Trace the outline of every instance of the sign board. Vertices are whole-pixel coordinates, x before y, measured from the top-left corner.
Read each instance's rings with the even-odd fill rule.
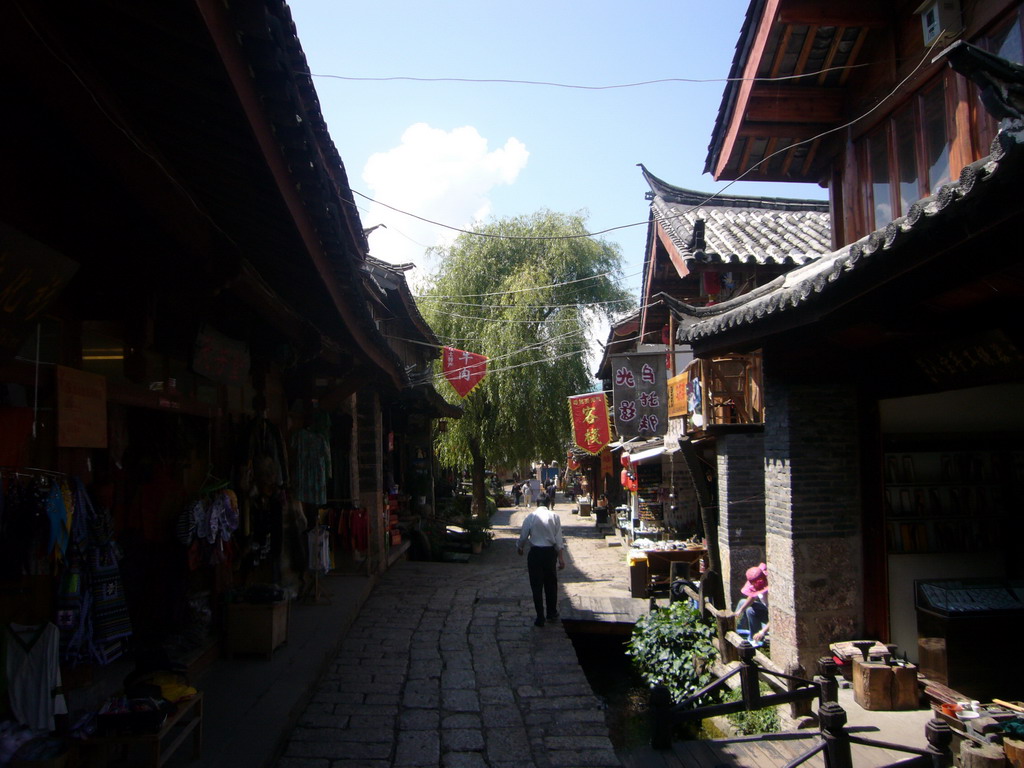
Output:
[[[459,395],[464,399],[481,382],[486,375],[488,358],[483,355],[449,347],[444,347],[442,365],[444,375]]]
[[[685,372],[668,379],[667,386],[668,406],[668,414],[669,418],[676,418],[686,416],[688,412],[687,403],[687,395],[688,373]]]
[[[208,326],[203,326],[197,335],[193,355],[192,367],[194,372],[215,381],[232,386],[244,385],[249,375],[251,361],[248,345],[244,342],[230,338]]]
[[[605,394],[601,392],[568,397],[575,444],[592,456],[597,454],[611,441],[611,429]]]
[[[56,366],[57,434],[57,446],[64,447],[107,448],[107,398],[105,377],[62,366]]]
[[[662,352],[614,355],[610,357],[613,379],[614,411],[616,431],[621,438],[641,437],[646,438],[664,435],[668,427],[667,386],[667,371],[665,365],[665,356]]]
[[[18,231],[0,223],[0,359],[15,355],[32,330],[40,315],[60,292],[79,267],[76,263]]]

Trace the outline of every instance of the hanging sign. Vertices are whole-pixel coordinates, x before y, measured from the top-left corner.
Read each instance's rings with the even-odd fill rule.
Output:
[[[464,398],[481,382],[486,375],[486,367],[488,359],[486,356],[449,347],[443,347],[443,372],[445,376],[459,395]]]
[[[250,369],[250,354],[248,346],[245,342],[232,339],[208,326],[203,326],[198,333],[195,344],[192,365],[194,372],[210,379],[224,384],[236,386],[244,384],[248,377]]]
[[[667,373],[663,363],[664,352],[612,355],[610,359],[613,375],[613,388],[616,431],[621,438],[639,437],[646,438],[665,435],[668,426],[667,393]]]
[[[51,304],[78,269],[78,264],[14,229],[0,223],[0,359],[15,355],[24,341],[31,335],[41,314]]]
[[[602,392],[568,397],[575,444],[593,456],[597,454],[611,441],[611,429],[606,397]]]
[[[668,379],[667,384],[667,391],[668,403],[667,407],[668,415],[671,418],[687,416],[688,412],[687,387],[689,378],[688,372],[684,372]]]
[[[57,435],[57,447],[107,448],[107,396],[106,377],[59,365],[56,368]]]

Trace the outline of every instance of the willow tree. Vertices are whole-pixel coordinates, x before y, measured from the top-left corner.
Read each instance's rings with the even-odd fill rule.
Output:
[[[594,382],[588,366],[588,341],[601,319],[631,308],[635,302],[621,286],[621,255],[618,246],[587,235],[584,216],[541,211],[528,216],[496,220],[473,234],[461,234],[450,246],[433,250],[439,266],[425,291],[419,307],[438,337],[447,345],[488,356],[488,374],[463,401],[442,378],[437,385],[449,401],[461,403],[465,414],[437,436],[438,458],[449,466],[472,467],[474,510],[484,510],[484,468],[521,466],[537,458],[564,458],[571,436],[567,397],[593,390]]]

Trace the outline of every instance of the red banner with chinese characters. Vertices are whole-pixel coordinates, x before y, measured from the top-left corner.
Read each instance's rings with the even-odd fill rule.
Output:
[[[568,397],[573,427],[575,444],[592,455],[596,455],[611,441],[611,428],[606,398],[602,392]]]
[[[443,372],[445,376],[459,395],[464,398],[482,381],[486,374],[486,365],[488,360],[486,356],[449,347],[443,347]]]

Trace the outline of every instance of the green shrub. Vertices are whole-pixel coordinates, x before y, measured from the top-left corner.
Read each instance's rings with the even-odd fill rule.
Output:
[[[695,693],[714,679],[713,666],[717,653],[714,628],[701,612],[686,601],[672,603],[667,609],[658,609],[639,619],[627,647],[627,652],[639,672],[650,686],[663,685],[667,687],[673,700],[678,702]]]
[[[780,721],[777,708],[773,706],[750,712],[745,711],[726,715],[735,733],[742,735],[753,735],[778,732],[780,728]],[[737,689],[732,691],[725,697],[725,701],[739,701],[742,697],[741,691]],[[763,694],[772,692],[768,686],[762,683],[761,690]]]

